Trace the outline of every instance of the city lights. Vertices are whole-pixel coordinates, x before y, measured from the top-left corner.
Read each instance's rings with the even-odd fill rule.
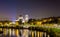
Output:
[[[56,0],[0,0],[0,37],[60,37],[60,1]]]

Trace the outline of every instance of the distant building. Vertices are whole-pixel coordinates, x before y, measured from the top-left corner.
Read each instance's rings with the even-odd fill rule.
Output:
[[[28,22],[29,18],[29,16],[27,15],[25,15],[25,22]]]
[[[22,24],[23,20],[23,16],[21,15],[20,14],[18,18],[19,24]]]
[[[29,18],[28,15],[25,15],[24,19],[22,15],[19,15],[18,19],[15,21],[18,21],[20,25],[21,24],[27,22],[28,22]]]

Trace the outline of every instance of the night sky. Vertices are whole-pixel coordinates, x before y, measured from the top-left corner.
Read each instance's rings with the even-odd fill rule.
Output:
[[[7,0],[0,0],[0,18],[7,18],[11,20],[15,20],[16,14],[17,13],[16,10],[16,1],[9,0],[11,1]]]
[[[5,0],[0,0],[0,18],[5,18],[3,17],[12,18],[12,20],[17,19],[15,18],[19,15],[23,15],[23,16],[27,14],[28,14],[30,18],[43,18],[53,16],[60,16],[60,1],[55,1],[57,0],[53,1],[54,0],[50,1],[52,0],[49,1],[45,0],[41,1],[37,0],[21,0],[23,1],[19,0],[7,0],[3,1]]]

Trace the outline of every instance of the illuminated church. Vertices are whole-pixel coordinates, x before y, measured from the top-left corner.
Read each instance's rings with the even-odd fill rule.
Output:
[[[19,25],[20,24],[27,22],[28,22],[29,18],[28,15],[24,15],[26,16],[24,17],[21,15],[19,15],[18,19],[15,21],[19,21]]]

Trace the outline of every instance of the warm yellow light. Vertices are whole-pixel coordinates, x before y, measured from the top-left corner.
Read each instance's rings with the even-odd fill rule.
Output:
[[[48,20],[43,20],[43,22],[46,22]]]

